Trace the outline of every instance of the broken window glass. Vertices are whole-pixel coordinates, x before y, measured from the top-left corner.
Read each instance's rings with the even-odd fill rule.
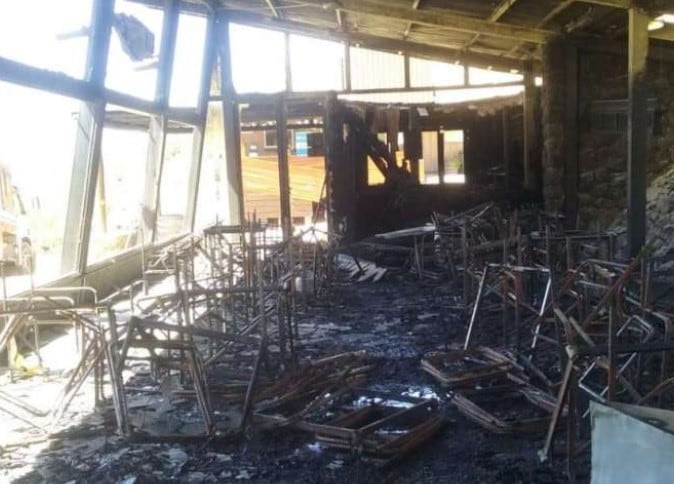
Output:
[[[111,38],[105,84],[107,88],[147,100],[154,99],[157,75],[158,60],[163,19],[163,13],[161,9],[152,8],[127,0],[116,0],[115,5],[115,29]]]

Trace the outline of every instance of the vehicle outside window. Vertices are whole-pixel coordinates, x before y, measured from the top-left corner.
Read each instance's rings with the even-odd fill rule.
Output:
[[[0,164],[0,228],[2,232],[2,262],[8,263],[10,267],[17,269],[23,273],[34,273],[34,255],[25,209],[18,190],[12,183],[11,172],[7,166]]]

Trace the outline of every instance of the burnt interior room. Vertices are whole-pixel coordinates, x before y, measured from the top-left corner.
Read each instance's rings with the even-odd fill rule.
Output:
[[[0,131],[0,481],[22,483],[375,483],[670,483],[674,463],[674,112],[674,1],[658,0],[16,0],[0,4]]]

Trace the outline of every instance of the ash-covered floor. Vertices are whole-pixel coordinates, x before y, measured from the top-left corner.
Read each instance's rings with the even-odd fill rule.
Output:
[[[446,418],[446,424],[439,434],[401,461],[381,468],[354,453],[333,451],[318,444],[309,433],[285,428],[268,430],[253,428],[245,436],[188,443],[127,443],[114,434],[114,422],[95,414],[81,416],[82,422],[62,432],[62,436],[42,444],[2,449],[0,479],[24,483],[45,482],[85,483],[220,482],[345,483],[370,482],[403,483],[433,482],[474,483],[540,483],[567,482],[561,450],[553,465],[539,463],[537,452],[543,445],[544,434],[495,435],[464,418],[450,402],[451,396],[420,368],[420,360],[426,352],[460,344],[464,338],[466,326],[457,291],[431,281],[395,280],[376,283],[349,283],[333,285],[327,297],[300,307],[297,312],[301,337],[300,359],[317,358],[348,351],[365,350],[374,366],[368,377],[366,387],[399,395],[438,397]],[[581,482],[589,479],[581,465],[578,477]]]

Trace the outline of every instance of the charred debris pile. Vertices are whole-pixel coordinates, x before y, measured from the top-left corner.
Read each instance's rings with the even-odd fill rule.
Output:
[[[457,411],[464,420],[497,435],[536,435],[532,443],[540,461],[564,462],[569,477],[585,464],[590,442],[589,403],[593,401],[672,407],[671,354],[672,350],[668,263],[646,249],[634,259],[621,258],[622,230],[592,233],[564,229],[564,220],[531,207],[512,210],[490,202],[456,214],[435,214],[426,225],[381,234],[345,247],[338,236],[312,228],[284,242],[273,241],[258,222],[234,226],[214,225],[157,253],[145,254],[142,279],[103,300],[85,287],[33,291],[29,297],[6,301],[0,347],[17,346],[21,352],[41,351],[29,338],[34,317],[46,314],[69,318],[78,330],[81,351],[76,369],[55,379],[63,385],[55,401],[36,404],[27,395],[25,384],[45,375],[13,375],[15,382],[2,387],[0,409],[9,416],[17,439],[2,443],[5,461],[28,444],[73,435],[68,426],[82,411],[76,402],[95,398],[97,423],[79,430],[80,439],[115,435],[118,450],[129,444],[155,446],[163,452],[184,453],[176,444],[244,442],[253,434],[276,440],[302,435],[319,448],[366,462],[368,466],[391,468],[435,438],[452,439],[446,411]],[[392,321],[384,321],[356,339],[339,315],[350,301],[336,301],[342,287],[369,287],[379,284],[417,284],[446,316],[443,328],[420,324],[397,334]],[[391,349],[421,335],[431,339],[400,357],[425,373],[433,391],[401,391],[382,367],[382,355],[370,350],[372,338],[388,339]],[[230,457],[213,457],[209,471],[187,468],[182,454],[164,459],[165,470],[154,478],[180,477],[195,482],[251,476],[248,471],[226,471]],[[319,307],[334,318],[322,326],[314,320]],[[99,459],[111,458],[107,443],[91,453]],[[127,475],[98,470],[102,480]],[[359,319],[372,318],[365,301]],[[410,312],[429,309],[411,305]],[[130,482],[138,476],[128,469]]]

